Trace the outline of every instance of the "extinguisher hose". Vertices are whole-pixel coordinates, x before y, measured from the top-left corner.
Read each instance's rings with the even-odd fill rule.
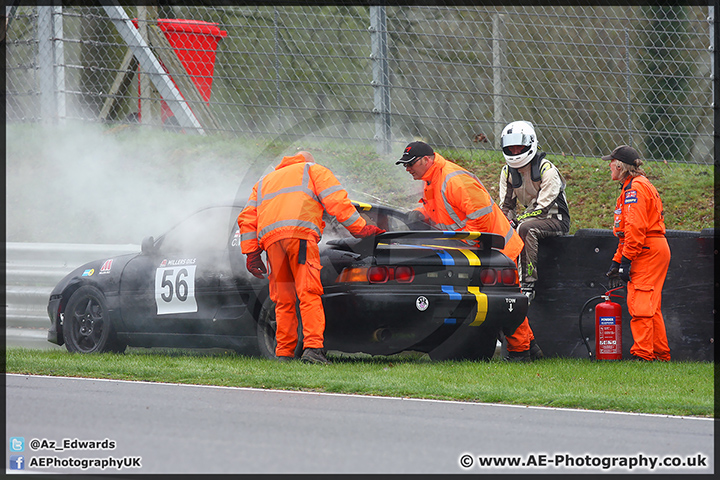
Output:
[[[603,299],[606,297],[603,295],[599,295],[591,298],[584,304],[581,310],[579,317],[579,329],[581,337],[588,351],[589,358],[591,359],[593,358],[593,354],[589,344],[583,332],[582,325],[583,314],[588,306],[594,301]]]

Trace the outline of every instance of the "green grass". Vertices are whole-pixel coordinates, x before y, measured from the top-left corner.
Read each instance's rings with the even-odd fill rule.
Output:
[[[665,221],[667,229],[696,231],[714,227],[714,167],[710,165],[680,164],[667,164],[655,162],[643,166],[645,172],[660,194],[665,212]],[[548,155],[548,159],[556,165],[566,180],[566,193],[571,215],[571,234],[580,228],[612,229],[613,212],[619,192],[619,183],[611,180],[607,162],[597,158]],[[495,201],[499,200],[498,186],[500,170],[505,163],[501,153],[495,151],[489,159],[486,154],[481,157],[477,153],[462,151],[449,151],[440,153],[476,174],[490,192]]]
[[[528,364],[508,363],[497,360],[486,362],[429,362],[424,356],[414,355],[375,358],[329,355],[334,365],[326,366],[305,365],[299,362],[283,363],[224,352],[130,349],[125,355],[111,354],[78,355],[57,350],[43,351],[9,347],[6,352],[6,372],[11,373],[177,383],[310,391],[524,405],[708,417],[714,417],[714,364],[705,362],[596,362],[584,359],[548,359]]]
[[[102,129],[98,126],[70,126],[41,132],[46,141],[38,142],[37,125],[9,124],[7,128],[6,165],[7,240],[17,242],[47,242],[50,237],[56,242],[79,243],[138,243],[146,235],[159,235],[190,212],[234,193],[241,183],[249,179],[251,186],[267,167],[277,164],[281,157],[305,149],[313,153],[317,162],[330,167],[355,200],[378,203],[406,209],[415,208],[422,192],[422,182],[414,181],[396,161],[403,146],[394,145],[392,154],[380,156],[371,142],[282,138],[270,139],[247,136],[217,135],[203,137],[125,126]],[[645,171],[662,196],[667,229],[697,231],[714,226],[714,166],[653,162],[646,165]],[[581,228],[612,229],[614,207],[620,185],[611,181],[607,163],[600,158],[548,155],[565,177],[571,217],[570,234]],[[460,164],[478,176],[495,201],[499,201],[498,182],[504,159],[500,152],[488,149],[438,150],[443,156]],[[253,166],[250,174],[244,169]]]

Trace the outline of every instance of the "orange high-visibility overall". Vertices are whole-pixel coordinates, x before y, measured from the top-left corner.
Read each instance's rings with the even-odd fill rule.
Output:
[[[622,263],[623,257],[631,261],[630,281],[627,285],[627,303],[629,312],[632,317],[630,326],[634,342],[630,350],[631,354],[646,360],[670,361],[670,353],[664,321],[661,311],[662,290],[668,269],[671,255],[668,243],[665,237],[666,228],[664,222],[663,205],[657,190],[645,176],[627,177],[623,184],[621,193],[616,202],[613,232],[619,239],[618,247],[613,257],[614,262]]]
[[[348,198],[347,193],[329,169],[309,161],[301,153],[294,156],[284,157],[275,170],[262,178],[254,186],[246,206],[238,217],[242,252],[246,254],[261,249],[266,251],[269,268],[269,297],[276,303],[276,356],[293,356],[298,341],[297,328],[296,304],[299,299],[303,330],[303,348],[324,348],[325,317],[321,297],[323,289],[320,279],[321,266],[318,245],[325,226],[322,216],[324,211],[335,218],[353,234],[359,233],[366,224]]]
[[[438,228],[444,230],[486,232],[498,234],[505,238],[506,244],[501,251],[516,263],[524,245],[522,239],[512,227],[504,214],[475,175],[456,164],[445,159],[435,152],[434,162],[422,178],[424,185],[424,197],[419,201],[423,204],[418,210]],[[507,351],[516,352],[527,351],[534,336],[527,317],[513,334],[506,335]]]

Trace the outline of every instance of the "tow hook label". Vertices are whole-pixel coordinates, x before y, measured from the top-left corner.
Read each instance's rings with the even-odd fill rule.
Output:
[[[429,302],[427,298],[423,296],[421,296],[416,299],[416,308],[420,311],[426,311],[429,306]]]
[[[515,307],[516,299],[514,298],[505,298],[506,303],[508,307],[508,311],[511,312],[513,311]]]

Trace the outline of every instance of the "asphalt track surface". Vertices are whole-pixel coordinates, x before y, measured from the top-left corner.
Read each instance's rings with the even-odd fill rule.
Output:
[[[606,473],[714,473],[714,420],[706,419],[457,402],[295,392],[7,374],[6,379],[6,438],[8,455],[23,455],[25,473],[214,473],[534,473],[538,474],[571,473],[589,474]],[[82,469],[82,460],[111,458],[128,468]],[[526,466],[506,467],[479,466],[484,459],[517,458]],[[114,441],[114,448],[105,450],[77,449],[82,441],[96,441],[100,448]],[[650,467],[652,459],[660,460],[684,462],[686,467]],[[11,437],[24,438],[24,452],[12,452]],[[56,462],[54,468],[38,468],[40,462]],[[22,473],[7,468],[6,473]]]

